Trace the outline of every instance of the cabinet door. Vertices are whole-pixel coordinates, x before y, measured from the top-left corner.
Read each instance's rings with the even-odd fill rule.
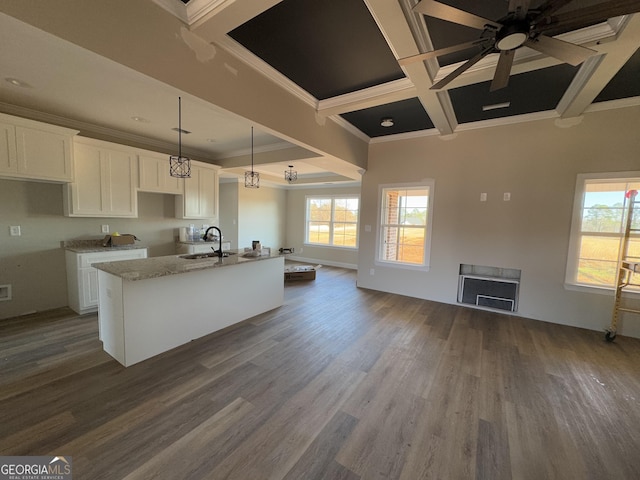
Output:
[[[139,165],[139,189],[142,191],[163,193],[176,194],[183,194],[183,180],[175,177],[171,177],[169,173],[169,161],[168,156],[160,158],[144,155],[140,155],[138,159]]]
[[[74,144],[75,164],[75,182],[68,187],[71,191],[69,206],[71,215],[89,216],[93,215],[98,216],[102,215],[104,210],[103,203],[103,188],[100,149],[92,146],[78,143]]]
[[[181,202],[177,202],[177,216],[188,219],[213,219],[217,218],[218,212],[218,179],[217,172],[214,168],[201,167],[192,163],[191,170],[191,178],[184,179],[184,196]]]
[[[10,173],[14,174],[17,173],[16,142],[15,133],[15,127],[11,125],[0,123],[0,173]]]
[[[136,156],[132,153],[113,150],[101,150],[102,174],[104,208],[104,213],[113,216],[137,216],[137,197],[136,188],[137,183],[136,170]]]
[[[68,187],[65,200],[67,214],[71,216],[104,217],[137,217],[137,178],[136,174],[137,166],[136,156],[133,152],[115,150],[77,142],[74,147],[75,159],[75,182]]]
[[[70,136],[42,130],[17,126],[16,131],[17,165],[19,174],[26,178],[71,182],[73,178],[71,155],[71,141]]]
[[[98,273],[97,269],[90,267],[92,268],[84,268],[79,271],[82,277],[81,286],[82,284],[81,292],[80,305],[82,310],[98,306]]]

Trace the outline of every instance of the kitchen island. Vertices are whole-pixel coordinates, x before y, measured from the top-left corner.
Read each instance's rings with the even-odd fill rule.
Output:
[[[284,295],[284,257],[279,255],[246,257],[240,253],[226,257],[185,258],[177,255],[94,264],[98,272],[98,306],[99,330],[104,350],[123,365],[129,366],[216,331],[283,305]]]

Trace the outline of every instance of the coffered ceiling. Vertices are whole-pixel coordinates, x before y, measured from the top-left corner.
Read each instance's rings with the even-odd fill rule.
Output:
[[[189,35],[181,35],[197,55],[206,55],[209,48],[221,48],[315,110],[318,122],[332,121],[361,140],[369,143],[422,135],[450,135],[460,130],[549,117],[571,122],[590,109],[613,108],[640,103],[640,14],[613,18],[596,24],[579,24],[552,32],[560,39],[594,49],[598,53],[580,65],[572,66],[524,47],[517,49],[507,88],[489,92],[499,54],[490,54],[440,90],[429,89],[475,54],[474,48],[400,67],[397,59],[477,39],[480,31],[414,12],[414,0],[146,0],[148,10],[161,8],[180,19]],[[229,174],[240,174],[247,166],[250,125],[255,124],[241,115],[183,91],[4,14],[0,13],[1,66],[0,110],[56,123],[67,123],[93,135],[168,151],[176,144],[177,96],[183,96],[183,128],[194,132],[183,138],[186,153],[222,165]],[[300,174],[300,184],[354,182],[359,176],[295,136],[266,124],[255,129],[256,168],[272,183],[283,183],[282,173],[291,163]],[[444,0],[447,4],[493,21],[503,18],[508,10],[508,0]],[[562,14],[594,4],[612,5],[621,1],[573,0],[559,10]],[[621,0],[635,8],[640,12],[640,0]],[[391,119],[392,126],[381,126],[381,119]],[[541,1],[531,0],[530,8],[539,8]],[[12,1],[0,0],[1,11]]]

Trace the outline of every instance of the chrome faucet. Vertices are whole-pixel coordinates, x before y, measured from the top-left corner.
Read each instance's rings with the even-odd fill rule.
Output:
[[[222,245],[222,233],[220,229],[219,228],[215,226],[210,226],[206,231],[203,238],[206,241],[208,237],[209,231],[213,229],[217,230],[218,234],[219,244],[219,248],[218,250],[214,250],[214,253],[220,258],[224,257],[223,256]]]

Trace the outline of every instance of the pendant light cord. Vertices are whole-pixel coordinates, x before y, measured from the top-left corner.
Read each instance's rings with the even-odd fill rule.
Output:
[[[179,125],[178,129],[179,133],[179,160],[180,162],[182,158],[181,149],[181,137],[182,133],[181,122],[181,98],[179,95]]]

